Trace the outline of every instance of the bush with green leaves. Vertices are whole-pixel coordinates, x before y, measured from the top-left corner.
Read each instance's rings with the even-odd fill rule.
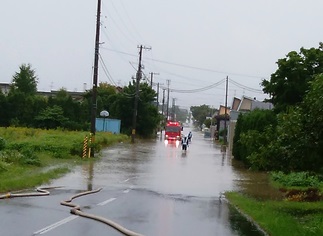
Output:
[[[263,137],[263,132],[269,127],[275,128],[277,124],[277,120],[276,115],[272,110],[263,110],[257,109],[247,113],[243,114],[241,113],[238,118],[235,130],[235,133],[233,141],[233,149],[232,151],[234,158],[242,161],[248,165],[250,164],[247,157],[252,154],[254,150],[256,150],[261,146],[266,145],[271,137]]]
[[[287,174],[281,171],[277,171],[279,172],[271,172],[271,176],[272,180],[277,182],[279,183],[285,187],[318,187],[322,184],[318,176],[314,175],[312,175],[308,172],[291,172]]]
[[[0,159],[0,173],[4,172],[8,170],[9,164],[5,162]],[[1,157],[1,152],[0,155]]]
[[[4,138],[0,137],[0,151],[4,149],[5,149],[6,145],[6,142]]]

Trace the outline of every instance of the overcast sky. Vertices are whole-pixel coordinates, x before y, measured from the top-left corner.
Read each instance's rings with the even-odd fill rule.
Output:
[[[149,77],[151,72],[155,73],[153,82],[160,83],[160,88],[168,86],[166,80],[170,80],[170,99],[175,98],[176,104],[182,107],[197,106],[205,104],[218,108],[220,104],[225,105],[225,78],[229,76],[228,103],[232,102],[233,97],[250,96],[261,100],[268,97],[261,92],[260,82],[263,78],[269,79],[271,74],[277,70],[276,62],[280,58],[284,58],[288,52],[302,48],[318,47],[320,41],[323,41],[322,16],[323,0],[233,0],[229,1],[201,0],[102,0],[100,50],[101,59],[99,75],[99,82],[106,82],[122,86],[127,85],[136,72],[138,62],[139,44],[151,48],[151,50],[144,50],[142,57],[145,75]],[[64,88],[70,91],[81,91],[92,88],[95,31],[97,0],[3,0],[0,6],[0,82],[11,82],[13,74],[18,71],[21,64],[30,62],[39,79],[38,90],[47,91]],[[162,89],[158,100],[161,102]]]

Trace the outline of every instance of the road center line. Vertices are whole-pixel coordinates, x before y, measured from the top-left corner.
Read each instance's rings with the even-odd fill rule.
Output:
[[[58,227],[75,219],[79,217],[80,216],[73,215],[71,216],[70,216],[64,219],[53,224],[48,226],[33,233],[34,235],[43,234],[56,228],[57,227]]]
[[[102,206],[107,204],[117,199],[115,198],[111,198],[107,200],[97,204],[98,205]]]

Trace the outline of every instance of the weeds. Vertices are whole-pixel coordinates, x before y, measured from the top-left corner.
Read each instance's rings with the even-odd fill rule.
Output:
[[[62,163],[70,163],[72,158],[74,165],[76,160],[81,160],[83,149],[84,140],[85,136],[89,136],[89,133],[83,132],[78,132],[59,130],[48,130],[34,129],[10,127],[6,128],[0,127],[0,191],[15,190],[28,187],[32,187],[43,183],[52,178],[55,178],[68,171],[68,168],[61,169]],[[116,135],[109,133],[97,133],[95,143],[90,145],[96,154],[101,150],[101,148],[113,143],[130,140],[127,135]],[[48,171],[49,165],[54,167]],[[48,170],[44,172],[41,170]]]
[[[276,236],[287,236],[291,235],[296,236],[302,236],[323,235],[323,202],[307,203],[309,202],[297,202],[275,201],[259,201],[239,193],[233,192],[229,192],[225,194],[231,204],[239,208],[243,212],[249,216],[259,224],[269,235]]]
[[[285,187],[316,187],[318,188],[322,184],[318,176],[312,175],[308,172],[292,172],[288,174],[284,174],[284,173],[280,171],[278,172],[272,172],[271,175],[272,180],[277,182]]]

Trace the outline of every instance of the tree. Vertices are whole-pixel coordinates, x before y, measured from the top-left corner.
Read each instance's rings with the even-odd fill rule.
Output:
[[[240,114],[238,118],[235,130],[235,133],[233,141],[233,150],[232,152],[235,158],[239,160],[242,160],[245,164],[250,165],[248,158],[254,151],[258,150],[259,147],[267,144],[267,139],[264,139],[264,136],[260,136],[267,128],[271,126],[274,128],[277,126],[277,121],[276,114],[271,110],[263,110],[257,109],[245,114]],[[263,142],[260,141],[263,140]]]
[[[160,121],[160,117],[158,113],[156,105],[154,104],[156,93],[147,83],[141,83],[139,88],[140,90],[138,103],[137,118],[137,125],[136,130],[138,135],[144,137],[148,137],[152,135],[157,127]],[[110,114],[112,114],[117,118],[121,120],[121,131],[127,134],[131,134],[131,131],[133,123],[134,102],[136,91],[136,86],[134,82],[133,83],[129,83],[129,85],[123,88],[123,91],[114,95],[110,97],[109,101],[110,105]]]
[[[207,116],[210,117],[214,114],[215,110],[215,109],[208,107],[210,106],[203,104],[205,105],[197,106],[192,106],[190,109],[190,110],[192,113],[192,115],[197,122],[199,127],[200,126],[205,122]]]
[[[264,88],[263,91],[272,97],[268,100],[273,103],[276,111],[278,112],[282,111],[286,111],[289,106],[297,105],[300,104],[309,88],[309,82],[313,80],[316,74],[323,73],[323,44],[319,43],[319,48],[311,48],[309,49],[301,48],[299,53],[292,51],[287,54],[286,58],[280,59],[277,61],[278,69],[271,76],[270,80],[263,80],[261,84]]]
[[[63,114],[63,109],[60,107],[55,105],[52,107],[48,107],[45,109],[37,116],[34,119],[38,121],[37,125],[38,123],[37,127],[42,128],[50,129],[54,129],[58,127],[64,127],[65,125],[64,123],[68,121],[68,120]]]
[[[6,97],[0,90],[0,110],[2,111],[6,111],[8,110],[8,106]],[[0,121],[0,126],[8,126],[9,124],[8,113],[6,112],[1,112]]]
[[[31,69],[31,65],[30,64],[23,64],[19,67],[20,71],[15,73],[12,80],[12,85],[11,90],[16,91],[18,91],[26,95],[35,95],[37,91],[37,87],[38,79],[35,74],[35,70]]]

